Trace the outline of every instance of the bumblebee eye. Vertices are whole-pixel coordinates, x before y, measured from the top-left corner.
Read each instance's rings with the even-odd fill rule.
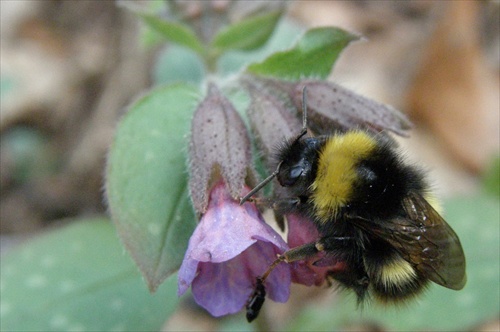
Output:
[[[279,183],[283,186],[286,187],[294,185],[302,174],[304,170],[302,166],[297,165],[284,170],[279,173],[278,178]]]
[[[295,166],[290,169],[289,175],[290,179],[297,180],[299,178],[303,171],[303,168],[300,166]]]

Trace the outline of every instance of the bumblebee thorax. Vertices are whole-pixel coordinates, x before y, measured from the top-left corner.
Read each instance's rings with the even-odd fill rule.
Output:
[[[320,221],[326,222],[339,214],[340,210],[346,207],[352,201],[357,183],[359,180],[358,165],[371,154],[377,146],[376,140],[368,134],[362,131],[352,131],[342,135],[331,136],[324,145],[319,155],[316,176],[310,187],[312,193],[311,200],[314,206],[316,215]]]

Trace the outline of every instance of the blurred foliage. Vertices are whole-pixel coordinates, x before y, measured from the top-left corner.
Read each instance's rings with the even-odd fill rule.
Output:
[[[15,83],[13,79],[7,76],[2,74],[0,77],[0,96],[3,98],[10,92],[14,89],[15,85]]]
[[[274,10],[257,16],[253,16],[247,19],[232,25],[228,26],[220,31],[214,38],[211,46],[216,54],[220,54],[232,50],[250,51],[261,47],[266,43],[271,36],[282,14],[282,10]]]
[[[124,253],[113,226],[107,219],[88,219],[73,223],[65,228],[48,233],[26,243],[2,257],[0,272],[1,297],[0,301],[1,331],[61,331],[160,330],[165,318],[175,310],[177,304],[176,289],[176,278],[172,277],[152,296],[148,290],[130,257]]]
[[[23,183],[29,180],[43,177],[44,175],[53,174],[57,167],[52,149],[50,148],[48,138],[42,133],[35,128],[23,127],[17,127],[4,133],[0,143],[4,165],[8,168],[1,171],[8,174],[9,180],[19,183]]]
[[[334,63],[340,53],[350,42],[359,38],[355,35],[338,28],[328,27],[309,29],[302,37],[297,44],[290,49],[282,52],[276,52],[262,62],[248,65],[248,72],[254,74],[282,79],[297,80],[305,78],[320,78],[325,79],[330,73]]]
[[[200,84],[207,74],[202,59],[193,52],[187,48],[176,44],[170,44],[165,46],[159,53],[154,65],[153,75],[155,84],[163,84],[182,81]],[[265,45],[258,49],[247,51],[233,50],[229,50],[221,55],[217,64],[217,73],[222,76],[229,76],[240,71],[252,61],[261,61],[274,52],[283,50],[289,47],[293,44],[297,37],[303,32],[303,28],[289,20],[284,19],[278,24],[273,34]]]
[[[204,47],[193,31],[188,27],[178,23],[166,21],[162,19],[155,15],[141,14],[141,17],[146,24],[154,31],[155,31],[159,34],[164,38],[172,42],[188,48],[202,55],[204,51]]]

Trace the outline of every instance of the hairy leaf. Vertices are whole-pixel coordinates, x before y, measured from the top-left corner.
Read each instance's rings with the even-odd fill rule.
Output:
[[[151,92],[134,103],[118,127],[114,142],[109,155],[106,182],[106,192],[112,218],[116,225],[121,239],[144,275],[151,290],[155,290],[163,280],[178,269],[187,247],[188,240],[195,226],[195,219],[189,199],[187,187],[187,137],[191,118],[195,105],[196,90],[188,86],[179,84],[164,87]]]
[[[153,295],[149,292],[132,260],[125,255],[110,221],[105,219],[92,219],[78,222],[39,237],[13,249],[2,257],[0,273],[1,287],[0,310],[1,331],[62,331],[79,330],[83,331],[138,330],[159,330],[170,314],[175,310],[178,300],[174,295],[176,287],[176,278],[171,278]]]

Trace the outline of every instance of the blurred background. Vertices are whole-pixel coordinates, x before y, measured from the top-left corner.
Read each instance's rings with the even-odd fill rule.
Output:
[[[0,152],[0,239],[2,256],[18,243],[28,241],[40,232],[69,223],[72,219],[107,214],[102,192],[106,153],[112,141],[114,129],[127,105],[141,93],[155,84],[161,47],[145,47],[140,20],[112,1],[2,1],[0,5],[0,63],[1,75]],[[498,161],[500,138],[500,1],[365,1],[297,1],[291,5],[287,16],[296,23],[306,27],[333,25],[362,34],[366,39],[352,44],[343,52],[332,73],[331,79],[367,97],[390,104],[408,115],[416,125],[409,138],[399,140],[408,151],[408,158],[426,166],[437,193],[444,200],[477,195],[490,185],[498,192],[498,183],[484,184],[485,178],[498,178]],[[195,309],[187,299],[164,326],[165,330],[216,330],[220,322]],[[269,316],[283,319],[305,304],[331,302],[335,295],[330,291],[297,287],[289,304],[270,305]],[[467,325],[468,330],[499,330],[498,314]],[[344,329],[374,331],[386,330],[380,323],[351,322],[344,325]],[[498,249],[499,236],[492,240]],[[498,270],[495,279],[500,279]]]

